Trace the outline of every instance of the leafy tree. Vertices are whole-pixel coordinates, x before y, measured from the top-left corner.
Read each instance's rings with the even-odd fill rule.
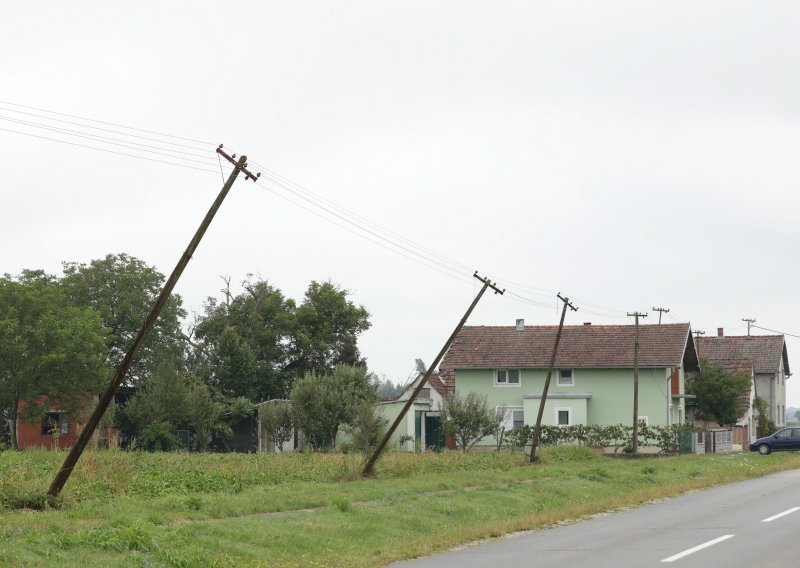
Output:
[[[138,392],[119,412],[124,416],[119,422],[120,426],[129,425],[128,435],[137,437],[143,448],[152,451],[171,449],[172,444],[167,440],[179,429],[186,429],[194,431],[196,438],[196,448],[201,451],[207,448],[213,429],[230,435],[230,426],[224,419],[226,405],[214,395],[207,385],[191,373],[176,371],[175,366],[164,366],[156,372],[154,377],[142,385]]]
[[[383,414],[381,409],[372,401],[368,400],[363,400],[357,405],[354,415],[348,424],[344,425],[343,429],[352,439],[352,445],[367,458],[371,452],[378,444],[385,432],[389,421]]]
[[[733,424],[746,413],[751,385],[751,378],[745,373],[727,373],[723,367],[709,364],[704,358],[701,362],[701,372],[687,381],[687,393],[696,396],[697,414],[699,419],[716,422],[721,425]]]
[[[68,297],[74,305],[95,309],[100,315],[103,324],[109,331],[109,349],[107,359],[109,366],[116,367],[132,344],[145,318],[158,296],[165,281],[164,276],[153,267],[138,259],[124,254],[110,254],[103,258],[93,260],[88,264],[72,262],[63,263],[64,276],[62,282]],[[154,375],[155,371],[166,362],[175,360],[181,353],[183,345],[180,321],[185,315],[180,297],[174,293],[168,299],[153,329],[129,371],[128,382],[135,384]]]
[[[266,281],[248,279],[242,283],[245,291],[236,297],[227,292],[225,301],[220,303],[215,298],[209,298],[194,332],[205,354],[205,365],[204,374],[212,384],[218,385],[226,393],[237,396],[245,396],[253,400],[265,400],[286,397],[290,381],[287,369],[290,361],[289,348],[295,324],[294,312],[296,303]]]
[[[329,282],[311,282],[300,307],[267,281],[250,277],[242,283],[245,292],[235,296],[226,288],[223,302],[209,297],[194,332],[199,342],[198,346],[202,354],[202,375],[227,393],[256,400],[267,400],[286,397],[295,381],[309,372],[321,375],[332,373],[337,364],[364,365],[356,344],[358,335],[369,327],[367,310],[348,301],[349,292]]]
[[[487,407],[487,396],[474,392],[469,392],[466,396],[462,396],[455,392],[444,399],[443,410],[445,417],[443,428],[446,434],[451,437],[462,451],[466,452],[485,436],[491,435],[497,430],[496,413]]]
[[[54,277],[39,271],[25,271],[15,279],[7,274],[0,278],[0,408],[4,409],[10,428],[11,447],[16,448],[16,426],[20,401],[26,401],[26,417],[39,416],[43,410],[41,396],[45,396],[48,404],[57,403],[69,411],[79,408],[86,398],[87,391],[98,391],[108,373],[103,356],[106,347],[105,336],[98,314],[92,310],[71,306]]]
[[[275,452],[280,451],[284,444],[288,443],[294,435],[294,421],[291,407],[288,402],[275,400],[267,404],[263,404],[258,407],[259,418],[262,431],[275,446]]]
[[[348,300],[350,292],[330,282],[319,283],[312,280],[305,294],[303,303],[296,310],[296,320],[293,368],[300,371],[321,374],[332,372],[337,365],[365,366],[366,362],[361,356],[357,346],[357,337],[370,327],[369,314],[363,306],[356,306]]]
[[[318,375],[310,372],[297,382],[292,390],[290,398],[297,428],[305,433],[307,439],[313,448],[326,450],[334,448],[338,432],[342,425],[353,423],[359,406],[364,401],[374,404],[377,396],[364,368],[344,365],[337,365],[332,374]]]

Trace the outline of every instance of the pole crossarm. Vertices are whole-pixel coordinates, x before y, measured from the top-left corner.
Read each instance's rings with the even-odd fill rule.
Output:
[[[236,160],[236,154],[229,155],[222,149],[224,144],[220,144],[216,151],[216,152],[224,157],[228,161],[235,166],[236,169],[242,171],[246,176],[245,180],[251,180],[251,179],[255,182],[260,177],[261,173],[259,172],[254,175],[247,169],[248,164],[246,162],[246,158],[244,164],[239,164]]]

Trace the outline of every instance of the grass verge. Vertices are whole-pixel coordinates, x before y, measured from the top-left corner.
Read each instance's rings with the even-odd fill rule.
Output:
[[[716,485],[738,481],[800,466],[800,455],[727,454],[632,460],[606,458],[574,446],[544,450],[540,464],[528,467],[520,454],[388,454],[381,461],[375,478],[355,481],[360,463],[357,457],[345,455],[293,454],[221,455],[90,452],[83,457],[56,508],[36,511],[18,507],[39,503],[65,454],[47,451],[0,454],[0,566],[286,566],[376,566],[445,549],[471,541],[543,527]]]

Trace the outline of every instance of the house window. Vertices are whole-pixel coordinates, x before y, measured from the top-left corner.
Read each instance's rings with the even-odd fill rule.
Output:
[[[640,425],[642,425],[647,426],[649,423],[649,417],[647,416],[638,416],[638,421]]]
[[[574,386],[573,369],[559,369],[557,382],[558,386]]]
[[[508,412],[503,426],[506,431],[521,428],[524,424],[524,414],[523,407],[515,406],[507,406],[506,408]],[[502,407],[499,406],[495,408],[498,410]]]
[[[68,425],[67,414],[62,411],[51,411],[46,413],[42,419],[42,435],[51,435],[56,432],[63,434],[68,434]]]
[[[502,369],[500,370],[496,370],[495,375],[495,386],[520,386],[520,369]]]
[[[555,408],[555,421],[556,425],[563,426],[568,426],[572,424],[572,408]]]

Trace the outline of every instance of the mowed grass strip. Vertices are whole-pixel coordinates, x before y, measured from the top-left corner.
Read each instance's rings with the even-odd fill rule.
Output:
[[[522,455],[509,453],[467,454],[453,452],[417,454],[387,453],[374,479],[357,480],[360,463],[358,456],[309,454],[153,454],[118,452],[89,452],[82,459],[57,508],[38,511],[18,507],[42,504],[44,492],[65,454],[59,452],[37,451],[0,453],[0,565],[23,566],[359,566],[377,566],[516,531],[537,529],[601,512],[623,508],[693,490],[800,467],[800,456],[789,454],[770,455],[728,454],[631,460],[602,457],[578,446],[545,449],[540,463],[530,467]]]

